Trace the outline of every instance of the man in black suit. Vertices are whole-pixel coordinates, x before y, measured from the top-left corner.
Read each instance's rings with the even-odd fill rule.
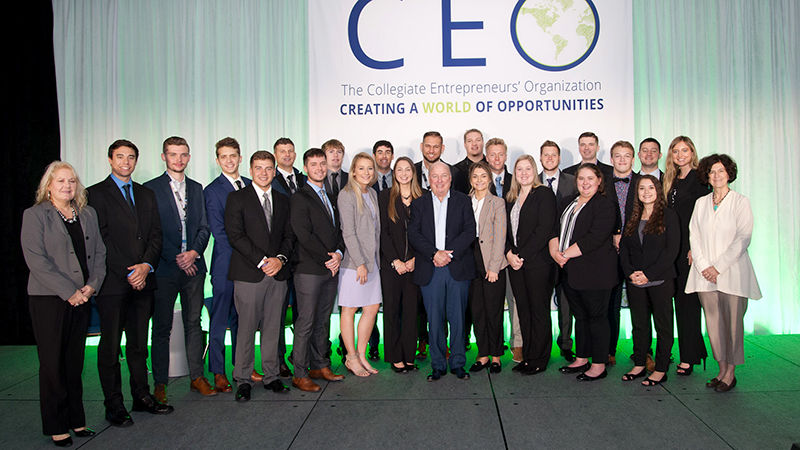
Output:
[[[251,186],[229,194],[225,211],[225,227],[232,251],[228,277],[234,282],[234,302],[239,316],[234,379],[237,386],[236,401],[246,401],[250,399],[253,381],[255,332],[261,326],[261,364],[264,372],[262,382],[265,388],[277,393],[287,392],[288,388],[279,380],[280,366],[277,349],[280,333],[283,329],[282,311],[287,288],[285,280],[289,277],[288,256],[292,252],[294,239],[289,226],[289,198],[272,188],[272,182],[275,175],[275,158],[270,152],[261,150],[254,153],[250,158]]]
[[[601,162],[598,160],[597,155],[599,148],[599,139],[595,133],[587,131],[581,134],[578,141],[579,145],[579,151],[581,155],[581,161],[578,163],[563,170],[564,173],[575,176],[580,165],[584,163],[591,163],[597,165],[605,178],[611,178],[613,170],[611,166]]]
[[[639,175],[652,175],[662,181],[663,177],[663,173],[659,168],[658,163],[661,157],[661,147],[659,141],[649,136],[640,142],[638,155],[641,165]]]
[[[560,147],[553,141],[547,140],[540,146],[540,159],[543,169],[539,175],[541,183],[552,189],[556,197],[557,216],[559,219],[561,214],[578,194],[575,177],[559,170],[560,158]],[[558,310],[559,335],[557,341],[562,356],[569,362],[573,362],[575,358],[573,350],[573,341],[571,337],[573,320],[568,301],[562,282],[564,278],[563,269],[559,268],[554,288]]]
[[[423,299],[430,323],[430,346],[432,373],[428,377],[428,381],[435,381],[446,374],[447,366],[460,379],[469,379],[469,374],[464,370],[465,358],[464,333],[464,315],[467,304],[469,285],[476,273],[472,245],[476,238],[476,225],[469,197],[451,188],[451,174],[447,165],[437,161],[430,168],[431,189],[411,203],[411,218],[408,228],[408,240],[415,252],[414,282],[421,287]],[[446,323],[449,324],[450,340],[450,361],[445,360]]]
[[[327,173],[324,183],[325,188],[336,204],[338,198],[338,194],[345,185],[346,187],[348,180],[348,173],[342,168],[344,152],[345,152],[344,146],[338,139],[330,139],[322,144],[321,148],[326,155]]]
[[[612,240],[618,251],[621,237],[627,218],[631,215],[636,195],[636,185],[640,176],[632,171],[634,156],[634,150],[632,144],[626,141],[616,141],[611,148],[611,154],[613,166],[613,175],[605,180],[605,194],[614,202],[618,209],[617,227]],[[615,356],[620,326],[620,317],[622,290],[625,280],[622,271],[618,271],[619,279],[611,294],[608,311],[610,330],[609,355],[609,363],[613,365],[616,361]]]
[[[156,288],[155,269],[160,258],[162,242],[161,225],[155,197],[152,191],[130,180],[139,156],[138,148],[129,140],[116,140],[107,150],[112,173],[104,180],[88,188],[89,204],[97,211],[99,227],[107,250],[106,262],[107,275],[97,297],[97,303],[100,319],[101,337],[98,349],[98,372],[105,399],[106,418],[113,426],[131,426],[133,422],[123,403],[119,357],[122,331],[126,331],[126,358],[129,369],[133,411],[145,411],[155,414],[166,414],[173,411],[172,407],[158,403],[149,391],[146,360],[147,354],[148,325],[153,307],[153,292]]]
[[[289,196],[293,195],[301,187],[305,184],[305,177],[299,170],[294,167],[296,156],[295,148],[291,139],[283,137],[276,140],[273,146],[273,151],[277,166],[276,174],[273,181],[273,186],[277,191]]]
[[[392,171],[391,164],[394,156],[393,149],[393,145],[388,140],[378,140],[373,146],[373,156],[376,162],[377,168],[377,179],[372,188],[376,190],[379,193],[384,190],[392,187]]]
[[[173,322],[174,304],[179,293],[180,297],[184,332],[185,344],[191,382],[190,389],[205,396],[216,395],[216,391],[205,378],[203,361],[204,343],[200,321],[204,298],[203,293],[206,269],[203,255],[210,236],[202,187],[199,183],[188,178],[184,173],[191,157],[189,145],[184,138],[173,136],[163,141],[161,158],[166,164],[166,172],[143,185],[154,192],[161,220],[162,244],[161,256],[156,273],[158,287],[155,292],[152,331],[152,367],[154,383],[154,396],[159,403],[167,404],[166,384],[169,380],[170,350],[170,338]]]
[[[451,176],[451,180],[457,179],[457,169],[441,160],[441,156],[445,148],[442,135],[436,131],[429,131],[423,134],[423,139],[420,145],[420,149],[424,159],[414,164],[417,173],[417,177],[423,190],[430,189],[429,169],[435,162],[441,162],[450,168]]]
[[[512,174],[507,171],[507,146],[503,139],[499,138],[493,138],[486,142],[486,159],[492,171],[492,178],[490,186],[490,192],[495,195],[504,198],[510,188],[512,178]]]
[[[453,188],[468,195],[471,188],[470,181],[468,177],[470,167],[475,163],[481,161],[486,161],[484,154],[484,139],[482,133],[477,129],[473,128],[466,131],[463,137],[464,145],[466,152],[466,157],[454,166],[459,177],[453,181]]]
[[[333,373],[330,368],[329,340],[330,330],[330,317],[338,287],[338,272],[344,249],[344,243],[341,233],[338,209],[324,188],[324,181],[327,174],[326,155],[321,149],[311,148],[303,155],[304,169],[308,175],[308,180],[291,199],[290,217],[291,227],[296,236],[294,279],[297,292],[296,317],[294,335],[293,361],[295,372],[291,383],[300,390],[314,392],[322,389],[310,378],[339,381],[345,377]]]

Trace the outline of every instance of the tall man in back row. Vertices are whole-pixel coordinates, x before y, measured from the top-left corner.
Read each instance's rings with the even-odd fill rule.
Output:
[[[594,164],[599,168],[602,173],[604,178],[612,178],[613,169],[610,165],[600,162],[597,156],[599,149],[599,139],[595,133],[588,131],[581,134],[578,139],[579,149],[581,156],[581,161],[563,170],[564,173],[575,176],[580,165],[584,163],[589,163]]]
[[[420,286],[430,326],[429,337],[432,371],[427,381],[435,381],[447,373],[447,366],[460,379],[468,379],[469,375],[465,370],[464,319],[470,282],[475,276],[474,258],[471,250],[476,234],[476,225],[470,199],[464,194],[451,189],[451,174],[448,166],[440,161],[430,166],[431,189],[411,203],[411,218],[408,228],[408,241],[414,249],[416,256],[416,267],[414,273],[414,282]],[[448,362],[445,358],[446,320],[449,325],[450,337],[450,357]]]

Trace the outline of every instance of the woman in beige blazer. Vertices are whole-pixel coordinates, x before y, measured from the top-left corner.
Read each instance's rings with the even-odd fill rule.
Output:
[[[379,372],[369,364],[366,355],[367,344],[381,303],[381,284],[378,265],[379,261],[380,223],[377,194],[371,187],[377,178],[375,161],[369,154],[362,152],[354,157],[351,165],[348,183],[339,194],[337,201],[341,219],[342,236],[346,247],[340,268],[338,304],[342,307],[340,318],[340,329],[347,353],[345,365],[354,375],[363,376]],[[354,317],[358,308],[362,308],[362,314],[358,324],[358,341],[355,345]]]
[[[491,169],[485,161],[472,164],[468,175],[471,187],[470,196],[476,223],[476,241],[474,247],[475,265],[479,275],[470,283],[469,302],[472,313],[478,350],[478,360],[469,368],[470,372],[476,372],[488,367],[491,373],[499,373],[501,369],[500,358],[503,354],[503,307],[505,296],[506,279],[505,268],[508,264],[505,256],[506,216],[504,199],[489,193],[492,178]]]
[[[707,382],[706,386],[720,392],[727,392],[736,385],[735,367],[744,363],[743,350],[743,318],[747,308],[748,298],[759,299],[761,294],[747,250],[752,235],[753,217],[748,198],[730,189],[729,183],[735,181],[737,174],[737,164],[726,154],[713,154],[702,159],[698,167],[698,174],[701,182],[710,184],[713,189],[712,193],[699,198],[696,202],[689,226],[692,263],[686,286],[686,293],[697,292],[705,314],[707,330],[714,357],[719,366],[719,374]]]
[[[57,446],[72,445],[71,428],[79,438],[93,436],[95,432],[86,428],[82,397],[82,385],[81,376],[84,363],[85,340],[90,316],[89,298],[102,286],[106,271],[105,261],[106,249],[101,238],[95,210],[87,205],[86,192],[72,166],[65,162],[55,161],[47,167],[38,187],[35,205],[24,211],[22,225],[21,244],[25,260],[30,270],[28,286],[29,307],[39,358],[40,407],[44,434],[50,435]]]

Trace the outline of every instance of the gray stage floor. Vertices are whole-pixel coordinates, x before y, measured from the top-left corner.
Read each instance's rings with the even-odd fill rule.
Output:
[[[582,384],[556,370],[564,361],[555,355],[546,373],[525,377],[511,371],[512,363],[508,354],[501,374],[490,376],[485,371],[465,382],[449,375],[434,383],[425,382],[430,360],[423,361],[416,374],[394,374],[385,363],[377,363],[380,373],[363,379],[350,375],[343,382],[324,384],[321,393],[309,394],[294,389],[282,397],[258,388],[249,403],[237,404],[232,393],[205,398],[189,391],[187,377],[172,379],[168,391],[176,412],[165,417],[133,412],[134,426],[124,429],[112,428],[105,422],[102,395],[97,376],[95,348],[88,348],[84,376],[84,400],[89,426],[99,433],[92,439],[73,438],[77,448],[271,448],[282,449],[343,448],[584,448],[688,448],[787,449],[800,440],[800,335],[785,336],[749,336],[745,343],[746,364],[737,371],[738,385],[733,391],[722,395],[704,387],[704,381],[717,373],[714,361],[687,377],[674,376],[674,365],[664,386],[645,388],[637,382],[621,382],[619,377],[629,369],[630,341],[620,341],[619,364],[610,368],[608,379]],[[36,347],[0,347],[0,448],[54,448],[41,433],[38,398]],[[474,345],[467,357],[470,365],[476,355]],[[334,369],[341,371],[339,358],[334,357]],[[123,371],[123,386],[127,386],[127,373]]]

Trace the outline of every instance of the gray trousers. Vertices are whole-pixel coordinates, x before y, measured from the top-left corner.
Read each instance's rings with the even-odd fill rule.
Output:
[[[296,378],[308,377],[308,369],[317,370],[330,366],[329,347],[330,325],[330,318],[338,288],[338,272],[336,276],[295,273],[294,280],[296,295],[296,316],[294,328],[293,357],[293,364]]]
[[[261,329],[260,338],[261,361],[263,373],[263,381],[265,385],[279,378],[280,369],[277,354],[279,330],[283,330],[283,319],[281,315],[285,295],[287,288],[286,281],[278,281],[271,277],[265,276],[260,282],[256,283],[241,281],[234,281],[234,302],[238,315],[238,327],[233,376],[237,384],[245,384],[254,385],[251,376],[255,363],[255,333],[260,324]]]
[[[203,304],[203,289],[205,277],[205,272],[190,276],[181,270],[177,275],[166,277],[157,277],[157,283],[158,287],[154,294],[154,303],[152,329],[151,358],[154,384],[167,384],[169,379],[170,338],[173,321],[173,312],[176,299],[180,293],[181,310],[184,328],[184,335],[188,365],[191,379],[193,380],[204,375],[203,358],[204,345],[200,319]]]
[[[711,292],[698,292],[699,299],[705,313],[707,332],[712,349],[714,360],[733,365],[740,365],[744,363],[743,348],[743,318],[747,308],[748,298],[727,294],[717,291]]]

